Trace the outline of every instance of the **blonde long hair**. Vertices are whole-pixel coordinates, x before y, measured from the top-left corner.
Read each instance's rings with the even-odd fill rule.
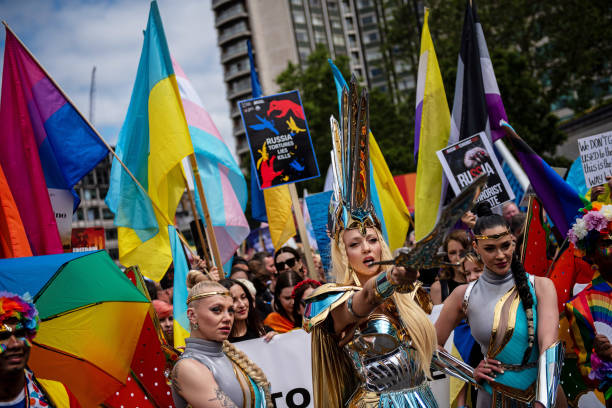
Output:
[[[434,327],[427,315],[423,310],[412,298],[409,294],[394,293],[392,297],[397,307],[402,322],[412,341],[414,347],[417,353],[417,364],[429,378],[430,369],[430,365],[433,353],[437,346],[437,339]],[[343,285],[356,285],[360,286],[360,282],[355,282],[353,274],[350,267],[346,253],[345,245],[341,242],[339,245],[335,240],[332,244],[332,261],[333,269],[337,283]],[[392,255],[390,250],[379,230],[375,228],[376,234],[381,246],[381,259],[391,259]]]
[[[226,339],[223,343],[223,352],[237,365],[259,386],[265,391],[266,407],[273,408],[274,406],[271,399],[270,388],[270,384],[267,379],[265,373],[242,351],[237,348]],[[189,290],[188,297],[190,297],[213,290],[226,291],[229,290],[216,281],[204,280],[196,284]],[[189,307],[191,308],[194,302],[190,302]]]

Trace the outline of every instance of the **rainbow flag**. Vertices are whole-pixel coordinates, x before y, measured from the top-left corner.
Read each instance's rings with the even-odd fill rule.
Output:
[[[126,118],[119,135],[116,152],[147,192],[142,191],[118,162],[114,160],[111,171],[111,181],[106,203],[115,215],[115,224],[119,227],[119,261],[125,265],[138,265],[144,276],[160,281],[172,261],[167,225],[174,217],[178,203],[185,189],[185,178],[181,165],[181,160],[194,152],[181,102],[180,95],[157,3],[152,1],[147,26],[144,36],[144,42],[132,95]]]
[[[381,222],[381,229],[384,237],[389,246],[392,251],[403,246],[411,221],[410,214],[396,184],[389,170],[385,160],[377,144],[371,131],[369,135],[370,157],[370,177],[371,199],[376,213]],[[341,104],[341,98],[342,90],[347,84],[339,69],[335,65],[332,60],[328,60],[333,72],[338,98],[339,107]]]
[[[0,162],[26,232],[32,252],[36,255],[54,254],[63,252],[54,212],[48,190],[67,190],[73,197],[75,211],[80,201],[72,187],[89,172],[108,154],[108,150],[93,130],[35,59],[11,31],[6,29],[6,37],[0,108]]]
[[[220,253],[222,263],[226,263],[250,232],[249,226],[244,213],[247,201],[247,191],[246,182],[239,167],[193,87],[178,63],[173,60],[173,66],[180,92],[183,108],[191,137],[211,219]],[[205,219],[202,211],[199,194],[195,194],[200,219]]]
[[[439,67],[428,24],[428,16],[429,12],[426,8],[421,41],[421,53],[419,63],[416,97],[415,134],[415,158],[418,153],[415,193],[415,238],[417,242],[423,238],[434,228],[444,201],[447,182],[444,178],[442,167],[435,152],[447,146],[450,133],[450,114]]]

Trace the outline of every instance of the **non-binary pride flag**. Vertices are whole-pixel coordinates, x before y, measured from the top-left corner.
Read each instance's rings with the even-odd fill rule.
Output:
[[[505,111],[489,54],[482,27],[477,15],[475,2],[467,0],[458,64],[452,113],[451,130],[449,141],[449,145],[482,131],[486,132],[493,143],[505,135],[499,123],[501,119],[508,120]]]
[[[175,72],[184,111],[192,141],[212,223],[217,241],[222,263],[226,263],[231,258],[238,247],[250,232],[249,226],[244,213],[247,201],[247,191],[246,182],[239,167],[197,94],[178,63],[173,60],[173,65]],[[197,206],[200,218],[204,220],[203,213],[198,194],[196,194]]]
[[[415,237],[417,241],[423,238],[434,228],[441,208],[444,202],[445,183],[442,167],[436,155],[437,151],[447,146],[450,130],[450,115],[438,62],[428,26],[428,16],[429,12],[426,8],[421,41],[421,53],[419,63],[416,99],[415,134],[415,158],[418,158],[415,192]]]
[[[41,255],[59,253],[63,251],[53,209],[49,196],[49,189],[69,190],[74,198],[74,210],[80,201],[72,187],[90,171],[108,154],[108,150],[95,132],[12,32],[7,28],[6,37],[0,108],[0,162],[26,232],[33,255]]]
[[[161,280],[172,260],[167,226],[172,222],[180,199],[185,189],[184,176],[180,161],[194,151],[192,146],[168,47],[157,4],[152,1],[136,78],[126,118],[119,135],[116,153],[146,190],[142,191],[115,159],[111,171],[111,182],[106,202],[115,215],[115,223],[119,228],[119,259],[123,265],[138,265],[145,276],[155,280]]]

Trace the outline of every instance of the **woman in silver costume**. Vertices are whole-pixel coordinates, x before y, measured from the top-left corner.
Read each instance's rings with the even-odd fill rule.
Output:
[[[444,345],[451,331],[466,317],[473,336],[480,345],[484,358],[473,371],[473,381],[479,384],[477,408],[501,407],[527,407],[550,408],[555,406],[564,351],[558,340],[558,317],[556,289],[549,278],[528,276],[515,253],[515,245],[504,219],[485,208],[473,229],[475,236],[473,246],[485,265],[485,271],[477,281],[458,287],[445,302],[436,325],[438,344]],[[561,391],[559,401],[563,401],[557,407],[566,405]]]
[[[197,284],[189,291],[187,312],[191,327],[191,336],[186,339],[186,349],[172,370],[172,391],[176,408],[184,408],[188,406],[195,408],[221,408],[232,407],[269,408],[273,406],[270,399],[269,384],[263,372],[241,351],[226,340],[230,334],[234,317],[233,300],[227,288],[214,281],[204,281]]]
[[[318,288],[307,298],[303,326],[305,330],[312,332],[312,356],[314,399],[315,407],[383,407],[436,408],[437,404],[427,382],[432,353],[435,348],[435,330],[417,300],[421,300],[424,306],[431,308],[431,300],[416,281],[417,272],[399,267],[382,267],[375,262],[391,259],[391,253],[381,234],[380,225],[372,209],[369,194],[369,169],[367,93],[357,96],[356,81],[352,80],[350,92],[344,87],[342,101],[342,126],[332,119],[332,133],[334,144],[335,199],[331,209],[329,231],[332,236],[332,261],[337,283],[324,285]]]

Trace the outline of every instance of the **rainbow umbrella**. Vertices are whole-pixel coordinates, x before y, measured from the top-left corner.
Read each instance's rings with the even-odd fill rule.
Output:
[[[31,295],[39,312],[41,322],[39,331],[33,342],[29,365],[39,378],[62,381],[78,399],[82,406],[97,406],[126,383],[135,349],[151,302],[130,281],[114,263],[105,251],[96,251],[0,260],[0,291]]]

